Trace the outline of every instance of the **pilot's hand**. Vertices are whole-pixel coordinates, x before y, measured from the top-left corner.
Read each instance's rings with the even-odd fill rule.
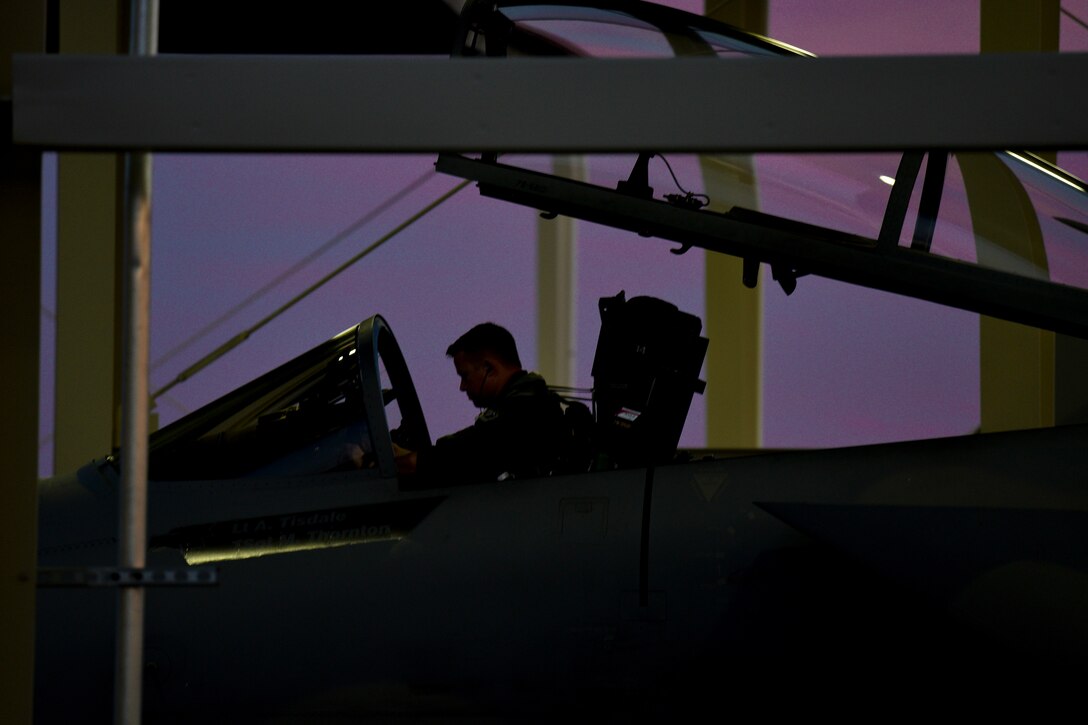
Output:
[[[398,474],[403,475],[415,473],[417,465],[417,452],[406,449],[395,442],[393,444],[393,451]]]

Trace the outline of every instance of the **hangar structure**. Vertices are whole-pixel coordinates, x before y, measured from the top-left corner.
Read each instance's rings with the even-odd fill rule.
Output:
[[[65,245],[67,223],[83,225],[85,243],[67,250],[83,273],[61,282],[60,305],[89,296],[78,276],[115,280],[116,293],[86,315],[70,343],[58,339],[58,397],[67,379],[75,396],[66,405],[80,415],[58,416],[57,426],[71,426],[72,460],[80,461],[118,444],[121,394],[119,239],[125,223],[116,211],[122,182],[116,155],[124,152],[185,151],[346,151],[369,152],[526,150],[543,152],[636,151],[646,148],[694,151],[769,151],[1020,147],[1044,151],[1088,148],[1082,119],[1088,111],[1084,94],[1060,95],[1088,75],[1088,57],[1055,54],[1058,0],[1021,3],[1015,11],[982,1],[982,51],[1026,51],[969,57],[831,58],[806,64],[805,70],[741,66],[724,73],[693,62],[685,71],[693,84],[722,91],[698,96],[674,92],[677,60],[609,64],[586,60],[579,75],[548,60],[513,59],[481,65],[385,54],[433,52],[444,36],[419,37],[407,7],[434,20],[425,27],[454,27],[456,10],[442,2],[396,3],[371,46],[359,48],[350,33],[329,37],[327,21],[309,31],[254,32],[252,16],[194,17],[169,21],[179,4],[162,2],[160,49],[173,48],[171,58],[124,58],[126,3],[20,0],[3,10],[5,118],[14,124],[5,142],[3,212],[6,269],[20,271],[20,283],[4,287],[12,354],[5,359],[5,453],[12,470],[3,494],[5,523],[12,544],[5,546],[3,600],[10,616],[2,638],[12,672],[5,679],[5,722],[29,722],[35,555],[34,485],[36,478],[40,152],[46,150],[82,152],[62,161],[61,184],[76,192],[61,200],[60,245]],[[1049,348],[1025,376],[1023,365],[1009,372],[1028,393],[1007,404],[996,428],[1038,427],[1055,424],[1054,377],[1063,357],[1084,354],[1035,330],[1028,342],[1011,330],[993,357],[1024,346]],[[669,103],[628,106],[595,102],[602,87],[628,87],[638,80],[643,96],[669,98]],[[764,1],[728,5],[721,19],[759,31],[767,13]],[[727,372],[707,371],[750,388],[752,361],[732,360]],[[752,410],[747,429],[729,433],[720,447],[758,446]],[[270,109],[282,109],[284,96],[307,99],[273,126],[264,123]],[[727,261],[709,273],[740,277],[739,263]],[[725,331],[710,320],[710,338],[752,333],[750,329]],[[797,98],[814,98],[802,117],[790,112]],[[78,361],[65,369],[65,344],[81,351]],[[423,109],[444,124],[421,123]],[[225,104],[244,90],[248,104]],[[1040,32],[1025,33],[1024,12]],[[745,104],[735,103],[735,88],[744,88]],[[275,86],[259,82],[271,73],[280,80]],[[233,26],[249,33],[207,32]],[[1081,409],[1081,398],[1057,408]],[[405,49],[406,37],[421,44]]]

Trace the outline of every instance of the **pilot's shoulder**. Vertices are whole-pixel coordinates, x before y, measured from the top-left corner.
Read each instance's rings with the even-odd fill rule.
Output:
[[[546,380],[539,374],[534,372],[523,372],[511,380],[504,396],[506,399],[525,398],[535,397],[547,395],[549,391]]]

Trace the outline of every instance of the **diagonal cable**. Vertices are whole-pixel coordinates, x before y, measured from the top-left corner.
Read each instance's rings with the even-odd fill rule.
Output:
[[[1060,12],[1068,17],[1077,24],[1086,30],[1088,30],[1088,23],[1081,19],[1065,8],[1061,6]]]
[[[434,176],[433,170],[429,170],[359,218],[320,246],[256,290],[230,309],[202,327],[190,336],[167,351],[151,365],[151,370],[155,370],[191,346],[240,312],[245,308],[265,295],[278,285],[375,218],[380,214],[418,188],[425,182]]]
[[[249,328],[236,335],[183,371],[172,381],[151,395],[152,402],[176,385],[188,379],[242,343],[257,331],[357,262],[365,257],[454,195],[470,183],[469,179],[458,184],[359,253],[337,267],[329,273]]]

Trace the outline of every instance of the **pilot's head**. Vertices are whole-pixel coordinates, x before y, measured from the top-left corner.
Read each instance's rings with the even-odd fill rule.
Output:
[[[475,326],[456,340],[448,347],[446,354],[452,358],[460,381],[460,388],[477,407],[487,407],[497,398],[512,375],[522,369],[514,338],[508,330],[491,322],[486,322]]]

